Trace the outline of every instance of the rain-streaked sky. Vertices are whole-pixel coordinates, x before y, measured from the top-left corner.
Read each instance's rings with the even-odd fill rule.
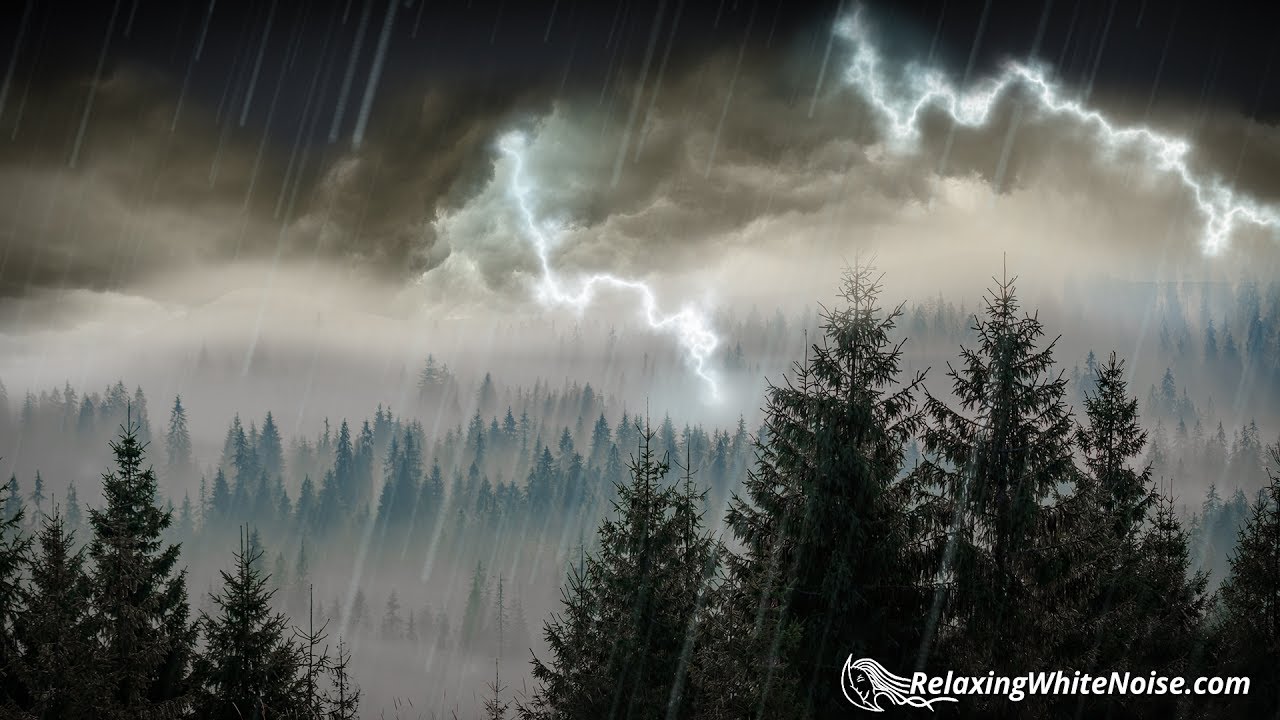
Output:
[[[959,128],[937,109],[922,114],[917,144],[895,147],[879,114],[847,72],[855,48],[832,28],[857,12],[890,70],[934,67],[959,87],[978,87],[1011,60],[1043,65],[1067,95],[1125,125],[1145,125],[1188,140],[1193,170],[1264,207],[1279,201],[1280,95],[1267,16],[1208,3],[1111,2],[798,4],[769,1],[527,2],[108,0],[96,3],[12,2],[0,9],[0,334],[10,369],[102,336],[104,326],[175,323],[269,333],[309,317],[314,303],[397,318],[392,334],[409,331],[424,318],[541,312],[535,298],[541,267],[510,195],[512,167],[496,146],[504,134],[523,133],[530,205],[555,239],[549,260],[565,282],[603,271],[647,282],[665,310],[809,304],[827,298],[843,262],[874,256],[895,295],[977,292],[1006,260],[1039,294],[1059,292],[1065,276],[1235,277],[1242,266],[1264,275],[1275,268],[1275,232],[1245,225],[1217,257],[1202,253],[1203,223],[1186,188],[1140,153],[1100,149],[1095,132],[1068,117],[1039,112],[1025,92],[1003,95],[984,128]],[[629,316],[624,292],[588,311]]]

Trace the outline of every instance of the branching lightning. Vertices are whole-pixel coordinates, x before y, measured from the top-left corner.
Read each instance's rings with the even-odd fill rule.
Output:
[[[956,124],[970,128],[986,126],[999,99],[1016,86],[1027,91],[1042,112],[1067,117],[1095,130],[1098,140],[1107,151],[1128,147],[1139,150],[1152,161],[1156,170],[1172,175],[1189,191],[1205,224],[1200,240],[1204,252],[1211,255],[1223,249],[1235,229],[1243,223],[1274,229],[1280,227],[1280,216],[1274,208],[1238,194],[1222,179],[1195,172],[1188,163],[1192,147],[1186,140],[1157,131],[1145,125],[1120,126],[1098,111],[1067,97],[1044,69],[1016,62],[1008,63],[1000,74],[970,91],[961,91],[940,71],[911,64],[904,67],[900,83],[891,82],[884,70],[884,62],[858,11],[851,16],[836,24],[835,33],[855,47],[845,73],[845,81],[856,88],[886,120],[885,127],[893,144],[909,145],[919,138],[921,114],[929,107],[945,111]]]
[[[600,286],[628,290],[639,296],[644,317],[651,328],[674,334],[685,351],[695,372],[706,384],[713,400],[719,398],[719,384],[708,367],[709,359],[720,341],[704,314],[688,304],[675,314],[661,315],[654,291],[644,282],[604,273],[593,274],[576,281],[576,290],[569,290],[553,268],[549,256],[554,243],[551,234],[537,217],[532,206],[525,175],[525,152],[528,146],[525,137],[519,133],[510,133],[499,139],[498,148],[512,162],[507,193],[517,209],[526,234],[539,259],[541,274],[538,290],[539,299],[545,304],[571,306],[580,312],[589,306]]]
[[[1123,125],[1068,95],[1043,67],[1012,61],[997,75],[969,90],[960,89],[941,71],[912,63],[903,66],[901,74],[891,77],[859,11],[836,23],[834,33],[852,47],[843,78],[884,118],[889,144],[905,150],[919,140],[922,115],[931,108],[945,112],[956,125],[975,129],[988,125],[1001,98],[1018,89],[1023,90],[1042,114],[1066,117],[1093,131],[1102,150],[1136,149],[1149,163],[1149,168],[1175,178],[1189,193],[1204,223],[1200,239],[1204,253],[1214,254],[1224,249],[1233,233],[1243,224],[1280,230],[1280,211],[1237,192],[1219,177],[1194,169],[1191,163],[1192,143],[1146,125]],[[706,383],[713,398],[719,396],[718,383],[707,365],[719,341],[704,313],[687,304],[674,314],[662,315],[653,289],[645,282],[602,272],[577,279],[572,284],[563,282],[550,261],[555,232],[540,221],[534,209],[525,175],[526,138],[520,133],[510,133],[499,139],[498,148],[511,162],[507,193],[518,212],[524,233],[538,256],[541,274],[537,292],[543,304],[569,306],[581,312],[588,308],[600,286],[631,291],[640,297],[643,316],[651,328],[676,335],[697,375]]]

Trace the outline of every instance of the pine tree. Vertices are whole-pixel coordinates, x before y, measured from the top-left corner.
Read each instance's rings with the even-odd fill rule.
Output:
[[[37,717],[90,718],[97,716],[95,709],[103,702],[98,662],[99,646],[92,622],[89,579],[85,569],[85,549],[75,547],[74,533],[68,529],[59,511],[55,509],[53,515],[44,517],[38,537],[38,551],[29,568],[30,583],[22,589],[23,601],[16,626],[23,649],[20,674],[31,714]]]
[[[184,492],[183,500],[180,507],[177,531],[180,542],[188,542],[194,537],[195,529],[195,524],[192,504],[188,492]]]
[[[985,319],[974,319],[977,348],[962,348],[960,369],[949,368],[953,394],[958,400],[958,410],[930,393],[925,404],[931,422],[922,435],[928,459],[915,474],[921,488],[919,502],[928,521],[930,566],[938,576],[928,578],[935,586],[935,610],[927,616],[939,618],[923,645],[920,659],[951,669],[1009,670],[1045,664],[1055,610],[1052,593],[1042,593],[1045,572],[1058,560],[1057,545],[1052,531],[1068,508],[1058,501],[1060,484],[1071,484],[1074,472],[1071,449],[1072,420],[1065,402],[1067,378],[1053,366],[1054,340],[1039,348],[1044,329],[1036,315],[1020,315],[1012,280],[1000,281],[986,300]]]
[[[351,605],[350,616],[348,620],[347,625],[352,631],[357,636],[368,628],[369,622],[369,611],[365,595],[363,588],[358,588]]]
[[[685,648],[687,634],[696,623],[703,581],[713,563],[713,542],[696,520],[698,512],[683,506],[689,501],[678,489],[661,482],[669,466],[653,457],[653,431],[644,430],[630,483],[617,489],[616,518],[603,521],[597,532],[597,552],[583,554],[579,566],[571,568],[564,594],[563,612],[552,616],[543,629],[551,654],[550,663],[534,657],[532,673],[539,686],[528,703],[518,706],[521,718],[680,717],[691,715],[696,703],[692,693],[680,693],[682,656],[696,657],[696,648]],[[700,578],[694,587],[690,577]]]
[[[194,630],[188,618],[185,569],[178,570],[179,546],[164,544],[162,537],[172,522],[172,515],[156,506],[157,479],[151,467],[144,469],[145,448],[138,438],[136,425],[127,417],[117,441],[111,443],[117,468],[103,475],[104,508],[89,510],[93,537],[87,552],[93,564],[90,576],[91,595],[103,649],[101,668],[108,688],[102,712],[106,716],[134,717],[146,711],[163,712],[187,704],[188,668],[194,643]]]
[[[7,514],[0,522],[0,690],[9,704],[23,700],[23,690],[19,682],[20,656],[16,633],[21,622],[20,615],[23,600],[22,573],[29,560],[32,542],[22,531],[25,514],[20,507],[11,515]],[[16,479],[11,478],[9,482],[10,491],[16,484]]]
[[[293,583],[290,600],[288,604],[291,613],[299,616],[305,606],[309,614],[312,610],[311,602],[312,585],[306,548],[306,541],[304,537],[299,546],[298,554],[294,564]]]
[[[298,628],[293,629],[299,644],[299,655],[301,662],[301,680],[300,696],[302,700],[301,717],[310,720],[321,718],[326,699],[321,689],[322,678],[330,669],[330,660],[325,642],[327,635],[328,619],[324,620],[317,629],[313,586],[307,585],[307,628],[305,632]]]
[[[1059,565],[1069,569],[1055,579],[1071,605],[1054,608],[1068,630],[1055,655],[1072,666],[1097,672],[1123,667],[1150,669],[1169,675],[1184,674],[1199,637],[1207,579],[1203,574],[1187,575],[1190,564],[1187,536],[1174,513],[1172,501],[1153,491],[1150,464],[1135,470],[1133,463],[1141,456],[1146,436],[1139,424],[1137,398],[1127,395],[1124,366],[1112,353],[1107,365],[1097,368],[1095,390],[1085,397],[1088,426],[1077,429],[1076,436],[1086,471],[1078,477],[1075,495],[1063,503],[1072,511],[1061,513]],[[1126,701],[1107,696],[1068,699],[1059,703],[1062,710],[1101,715],[1122,710]],[[1143,708],[1152,712],[1161,700],[1144,701]],[[1177,709],[1171,701],[1165,709],[1171,713]]]
[[[35,505],[37,516],[43,515],[43,503],[47,498],[44,492],[44,483],[41,474],[37,471],[34,478],[33,487],[28,499]]]
[[[232,517],[232,501],[231,490],[222,467],[218,468],[214,480],[209,502],[211,514],[219,523],[224,523]]]
[[[1113,351],[1107,364],[1096,369],[1095,392],[1087,395],[1084,402],[1089,424],[1076,430],[1076,440],[1082,454],[1087,474],[1083,481],[1091,481],[1098,493],[1097,498],[1110,521],[1111,536],[1116,542],[1132,533],[1143,519],[1155,498],[1151,485],[1151,465],[1135,471],[1130,465],[1141,454],[1147,438],[1139,423],[1137,398],[1128,395],[1123,361],[1118,361]]]
[[[17,517],[25,515],[20,487],[16,475],[12,475],[5,489],[7,492],[4,502],[4,520],[9,521]]]
[[[201,614],[207,648],[198,665],[197,676],[202,689],[197,712],[203,718],[232,720],[247,717],[286,716],[300,710],[302,691],[300,673],[302,661],[298,647],[288,632],[288,618],[272,610],[273,589],[269,585],[270,577],[260,570],[261,551],[241,533],[239,552],[234,553],[235,566],[233,572],[221,571],[223,586],[221,592],[212,596],[217,615]]]
[[[495,669],[494,680],[488,687],[491,693],[484,703],[484,720],[505,720],[511,702],[502,699],[501,695],[507,688],[502,683],[500,677],[500,666],[507,620],[507,615],[503,587],[503,579],[499,575],[494,611],[494,616],[496,628],[496,652],[494,662]]]
[[[165,440],[167,467],[170,473],[182,478],[193,469],[192,443],[187,424],[186,412],[179,394],[175,399],[171,412]]]
[[[485,624],[485,611],[486,579],[483,564],[478,562],[472,576],[461,627],[461,640],[464,647],[475,648]]]
[[[359,710],[360,690],[350,675],[350,662],[351,656],[349,647],[340,636],[330,672],[332,685],[328,704],[328,720],[359,720]]]
[[[387,600],[381,624],[381,631],[384,640],[395,641],[401,638],[404,620],[400,615],[401,607],[396,590],[392,589]]]
[[[1229,703],[1222,707],[1225,717],[1259,717],[1273,714],[1280,705],[1280,667],[1274,660],[1280,656],[1280,476],[1271,472],[1268,483],[1250,509],[1249,517],[1238,535],[1238,544],[1230,559],[1230,571],[1219,590],[1212,634],[1215,665],[1214,672],[1222,675],[1250,677],[1251,681],[1248,695],[1224,699]],[[1280,466],[1280,451],[1272,449],[1273,461]]]
[[[901,345],[889,339],[903,307],[884,312],[879,307],[880,282],[871,267],[857,266],[847,271],[841,289],[843,306],[823,312],[822,341],[814,343],[785,386],[771,386],[766,407],[766,438],[757,440],[757,462],[746,482],[746,497],[734,497],[726,520],[744,549],[729,559],[730,580],[720,591],[715,618],[717,645],[703,665],[721,672],[705,679],[721,717],[740,714],[760,705],[771,713],[831,713],[833,705],[845,702],[832,680],[850,652],[898,664],[915,645],[923,599],[914,586],[914,567],[908,552],[907,485],[897,480],[906,444],[922,422],[913,398],[922,377],[898,385]]]
[[[284,469],[283,450],[282,443],[278,428],[270,411],[268,411],[259,434],[256,452],[260,468],[268,477],[273,479],[281,475]]]
[[[66,523],[69,530],[73,532],[78,530],[81,526],[82,520],[82,510],[78,498],[78,494],[73,481],[68,487],[66,501],[67,505],[66,518]]]

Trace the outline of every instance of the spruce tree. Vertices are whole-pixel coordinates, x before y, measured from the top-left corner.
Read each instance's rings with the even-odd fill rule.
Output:
[[[1070,509],[1060,501],[1060,491],[1074,482],[1071,440],[1073,425],[1065,400],[1067,378],[1053,366],[1054,341],[1039,347],[1045,330],[1035,314],[1020,315],[1013,280],[1003,280],[989,293],[983,318],[973,321],[978,346],[961,350],[961,367],[947,366],[958,408],[929,392],[925,407],[931,421],[922,436],[927,459],[915,474],[921,489],[918,501],[925,514],[929,554],[925,577],[934,585],[934,611],[925,616],[938,618],[922,644],[919,661],[959,671],[973,669],[1016,672],[1048,662],[1055,602],[1045,575],[1060,559],[1055,528],[1068,526],[1061,516]]]
[[[47,498],[44,492],[44,483],[40,472],[36,471],[33,483],[33,488],[29,496],[29,498],[35,506],[36,510],[37,516],[43,514],[43,503]]]
[[[1212,642],[1216,674],[1249,677],[1252,682],[1248,695],[1225,700],[1224,717],[1259,717],[1273,714],[1280,705],[1280,666],[1275,661],[1280,655],[1280,477],[1270,471],[1269,481],[1252,505],[1244,527],[1239,531],[1237,547],[1230,557],[1230,571],[1217,593]],[[1272,449],[1273,461],[1280,466],[1280,451]]]
[[[29,560],[32,542],[22,531],[25,514],[19,507],[13,515],[6,515],[0,522],[0,690],[3,694],[3,703],[11,706],[24,700],[24,689],[20,682],[20,659],[19,642],[16,633],[21,622],[20,613],[23,602],[22,572]],[[11,478],[9,487],[16,485],[16,480]]]
[[[1100,673],[1128,666],[1173,675],[1185,672],[1199,637],[1206,579],[1203,574],[1188,575],[1190,560],[1187,535],[1174,512],[1171,500],[1154,492],[1150,465],[1134,467],[1143,450],[1145,435],[1139,424],[1137,398],[1127,395],[1124,366],[1113,353],[1105,366],[1097,366],[1094,388],[1084,399],[1089,425],[1077,429],[1076,436],[1084,466],[1073,496],[1063,504],[1069,512],[1060,513],[1060,565],[1068,569],[1055,578],[1072,605],[1059,606],[1058,613],[1070,630],[1056,655],[1071,665]],[[1104,696],[1070,701],[1066,706],[1103,714],[1107,705],[1113,711],[1124,701]],[[1154,701],[1143,705],[1153,710]]]
[[[330,669],[330,660],[325,642],[328,623],[327,619],[316,625],[316,613],[314,605],[314,587],[309,585],[307,589],[307,627],[305,631],[295,627],[294,632],[299,644],[299,657],[301,662],[300,679],[301,717],[314,720],[322,717],[325,701],[322,685],[323,679]]]
[[[270,411],[268,411],[259,434],[256,452],[260,468],[268,477],[274,479],[284,471],[284,464],[282,443],[278,428]]]
[[[381,632],[384,640],[391,641],[400,640],[404,621],[400,614],[401,607],[396,590],[392,589],[387,600],[381,624]]]
[[[29,582],[22,590],[23,601],[16,626],[23,652],[20,664],[20,673],[30,713],[37,717],[92,718],[103,701],[99,662],[100,647],[91,616],[91,591],[85,567],[85,549],[76,547],[73,531],[69,530],[59,511],[55,509],[53,515],[44,517],[37,539],[37,551],[29,566]]]
[[[25,516],[23,502],[19,483],[14,473],[5,487],[6,494],[4,501],[4,520],[8,521],[21,516]]]
[[[170,473],[182,478],[193,469],[192,444],[190,434],[188,429],[185,409],[181,402],[181,398],[179,394],[175,399],[171,412],[165,440],[167,467]]]
[[[644,429],[638,453],[631,466],[631,482],[617,489],[616,517],[602,522],[597,532],[597,551],[582,554],[579,565],[571,568],[563,595],[563,609],[544,624],[544,636],[552,653],[548,661],[534,657],[532,673],[539,686],[528,702],[519,706],[521,718],[679,717],[691,715],[697,704],[693,693],[681,693],[683,657],[696,657],[696,648],[685,647],[691,626],[696,629],[702,586],[713,562],[714,543],[701,526],[697,510],[684,507],[690,500],[676,488],[661,481],[670,466],[654,457],[652,430]]]
[[[156,506],[157,478],[145,461],[145,447],[138,439],[137,428],[128,415],[117,440],[111,443],[116,469],[103,475],[104,508],[89,510],[93,537],[87,552],[92,562],[90,583],[95,619],[103,649],[101,667],[106,685],[106,696],[101,710],[104,716],[135,717],[141,714],[170,711],[188,705],[188,671],[195,634],[188,616],[185,569],[178,569],[179,545],[165,543],[162,538],[172,523],[172,515]]]
[[[886,312],[879,307],[880,279],[870,267],[858,266],[847,270],[841,288],[842,306],[823,311],[822,340],[813,344],[786,384],[769,388],[765,422],[767,438],[756,441],[757,461],[746,482],[746,496],[733,499],[726,519],[743,549],[729,559],[730,583],[721,591],[718,634],[729,646],[718,650],[719,666],[729,677],[706,679],[712,689],[724,688],[724,715],[762,706],[786,713],[784,706],[796,704],[807,713],[828,713],[845,702],[833,680],[850,652],[899,666],[916,648],[919,621],[926,607],[914,579],[918,570],[910,552],[909,486],[898,479],[906,446],[923,421],[913,399],[923,376],[899,382],[902,344],[891,339],[902,305]]]
[[[235,720],[251,717],[287,716],[302,709],[301,655],[290,633],[288,619],[271,608],[275,589],[269,586],[270,576],[261,571],[262,551],[242,534],[233,572],[221,571],[223,589],[212,597],[217,615],[201,614],[206,650],[200,661],[197,674],[201,687],[198,713],[202,718]]]
[[[67,506],[66,517],[66,522],[68,529],[74,532],[80,529],[82,518],[82,512],[75,484],[72,482],[68,487],[66,500]]]
[[[478,562],[472,576],[461,627],[461,641],[464,647],[473,648],[478,643],[480,635],[484,629],[486,616],[486,579],[484,565]]]
[[[351,655],[348,644],[340,636],[334,658],[330,667],[331,687],[328,699],[328,720],[359,720],[359,704],[361,692],[350,674],[350,665]]]

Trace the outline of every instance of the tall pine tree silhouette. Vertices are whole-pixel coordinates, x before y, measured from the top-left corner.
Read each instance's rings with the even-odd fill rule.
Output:
[[[289,630],[288,618],[271,607],[275,589],[269,587],[270,577],[261,570],[263,551],[242,531],[239,551],[234,554],[234,570],[222,571],[223,589],[211,597],[217,614],[201,614],[207,648],[198,665],[197,676],[202,686],[200,714],[204,718],[235,720],[252,717],[289,716],[306,708],[304,676],[300,671],[303,659]]]
[[[900,385],[901,343],[891,339],[902,306],[884,312],[879,305],[880,278],[872,268],[861,264],[847,270],[841,287],[842,305],[822,312],[822,339],[813,344],[786,384],[769,388],[765,416],[766,440],[757,441],[757,463],[747,477],[744,496],[732,499],[727,520],[743,550],[729,559],[730,583],[720,592],[733,618],[720,637],[738,647],[724,648],[715,664],[729,674],[710,682],[711,692],[737,696],[727,704],[742,713],[759,704],[788,713],[782,705],[794,704],[805,713],[827,713],[845,703],[834,680],[849,653],[899,663],[914,646],[924,606],[909,553],[908,486],[898,479],[906,445],[923,422],[914,397],[923,376],[917,375]],[[785,674],[792,673],[795,687],[789,689]]]
[[[145,465],[145,446],[139,439],[131,411],[126,409],[126,420],[117,439],[110,444],[117,467],[103,475],[104,508],[89,510],[93,537],[87,553],[92,561],[90,584],[95,617],[103,647],[102,666],[107,687],[103,716],[131,717],[174,710],[189,703],[189,667],[195,639],[195,628],[189,621],[185,569],[178,569],[179,545],[165,543],[163,539],[172,522],[172,515],[156,505],[157,479],[152,467]]]

